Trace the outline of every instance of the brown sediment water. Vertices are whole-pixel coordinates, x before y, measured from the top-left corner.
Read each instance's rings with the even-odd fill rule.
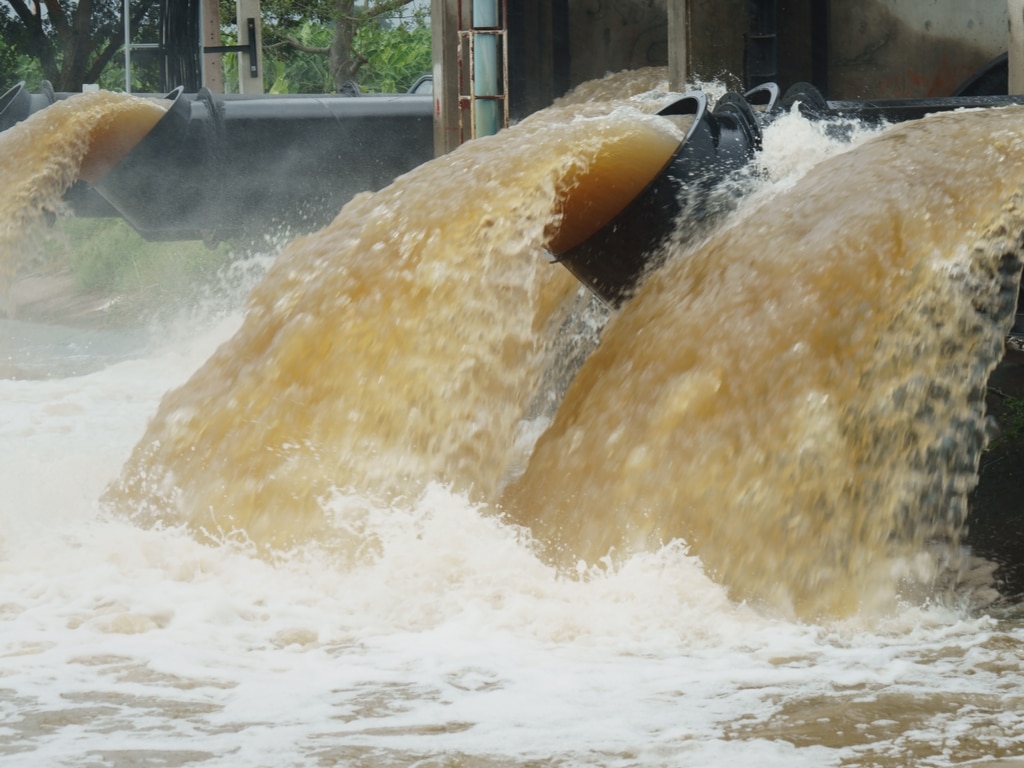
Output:
[[[101,91],[74,95],[34,114],[0,134],[0,177],[5,181],[0,202],[0,292],[6,298],[12,281],[30,257],[26,238],[43,214],[57,210],[67,189],[77,180],[92,182],[99,180],[145,136],[166,112],[168,102]]]
[[[512,455],[515,432],[536,389],[555,328],[579,287],[566,270],[549,262],[544,248],[564,230],[587,225],[573,212],[585,209],[607,216],[624,206],[665,164],[683,136],[672,123],[625,105],[571,106],[539,113],[495,137],[475,141],[398,179],[387,189],[353,199],[328,228],[290,244],[251,298],[243,328],[185,385],[166,398],[107,499],[142,523],[184,523],[212,538],[240,535],[263,547],[276,547],[315,536],[353,552],[365,549],[358,510],[330,520],[329,499],[354,494],[386,501],[417,496],[430,482],[439,482],[482,502],[494,501]]]
[[[574,573],[682,539],[732,595],[804,617],[846,614],[892,602],[907,572],[929,573],[935,543],[954,554],[984,435],[983,391],[1012,311],[1019,230],[1020,109],[945,115],[891,129],[872,142],[821,165],[797,185],[696,248],[681,242],[672,247],[669,261],[614,320],[574,383],[521,477],[503,490],[513,462],[516,434],[557,347],[557,331],[579,289],[573,278],[545,257],[552,244],[577,242],[614,216],[667,162],[685,129],[652,115],[659,101],[571,99],[404,175],[379,193],[359,195],[323,231],[293,241],[252,296],[242,328],[185,385],[167,395],[105,501],[145,526],[185,524],[209,541],[240,537],[267,551],[312,538],[338,545],[349,555],[375,548],[362,532],[367,506],[416,498],[431,482],[447,485],[530,529],[545,557]],[[51,162],[6,163],[33,195],[10,213],[45,209],[77,176],[100,177],[159,117],[156,104],[103,94],[73,101],[45,120],[67,121],[67,142],[37,147]],[[131,117],[116,129],[118,111]]]
[[[546,246],[551,253],[561,255],[585,241],[611,222],[627,205],[640,195],[663,170],[680,144],[679,137],[667,132],[655,134],[649,141],[631,141],[627,144],[612,143],[603,154],[602,161],[572,168],[560,181],[560,188],[564,191],[560,194]],[[684,137],[693,123],[693,115],[667,116],[663,119],[675,125]]]
[[[340,217],[347,226],[295,243],[257,293],[242,331],[190,382],[157,406],[161,391],[187,377],[222,330],[196,326],[197,350],[174,347],[81,378],[0,382],[0,575],[0,664],[6,708],[0,752],[25,763],[368,765],[448,762],[479,766],[571,765],[620,766],[1018,765],[1024,750],[1024,625],[1019,605],[912,602],[886,616],[815,622],[779,620],[787,605],[801,617],[847,612],[897,588],[871,568],[925,563],[937,547],[951,553],[981,422],[975,389],[990,364],[1016,279],[1018,115],[953,116],[894,131],[881,144],[832,162],[697,249],[675,244],[670,262],[612,322],[520,483],[504,497],[506,512],[535,530],[535,544],[474,499],[500,494],[511,415],[564,348],[553,330],[573,289],[557,265],[543,266],[543,247],[579,148],[616,108],[591,105],[542,130],[571,138],[533,147],[566,154],[550,175],[487,167],[509,156],[503,136],[444,161],[469,182],[459,202],[478,218],[433,218],[458,185],[428,170],[381,196],[362,198]],[[199,545],[177,522],[220,536],[253,534],[270,547],[326,526],[377,552],[354,569],[320,546],[288,548],[270,564],[241,547]],[[111,495],[118,511],[154,528],[98,513],[94,502],[155,413],[157,418]],[[373,495],[413,494],[426,478],[483,478],[496,489],[454,494],[437,487],[377,506]],[[321,506],[300,495],[327,476],[352,482]],[[255,488],[250,517],[227,518],[248,482]],[[523,185],[542,177],[540,215]],[[793,156],[806,157],[804,133],[786,135]],[[387,350],[416,360],[390,375]],[[566,566],[575,580],[538,561],[537,551]],[[661,536],[689,537],[649,555]],[[789,131],[796,114],[774,122],[769,131]],[[336,312],[336,302],[359,304],[349,316]],[[354,438],[333,424],[354,423]]]
[[[1007,109],[939,115],[892,128],[872,141],[819,165],[790,189],[692,251],[682,245],[610,324],[570,388],[550,429],[540,439],[523,476],[504,494],[503,505],[511,519],[530,528],[548,559],[572,570],[613,562],[681,538],[734,597],[807,618],[890,608],[908,568],[930,570],[927,554],[940,541],[943,557],[953,556],[984,438],[984,389],[1013,317],[1024,214],[1019,206],[1024,164],[1024,110]]]

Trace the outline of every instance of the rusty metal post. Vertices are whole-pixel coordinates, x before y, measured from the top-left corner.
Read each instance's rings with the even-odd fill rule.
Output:
[[[465,141],[480,136],[492,134],[507,126],[509,121],[508,86],[508,17],[506,0],[458,0],[458,44],[460,140]]]
[[[456,148],[459,144],[459,65],[458,0],[431,0],[432,55],[433,59],[434,136],[435,154],[439,156]]]

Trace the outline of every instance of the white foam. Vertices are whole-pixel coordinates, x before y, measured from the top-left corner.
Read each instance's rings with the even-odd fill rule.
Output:
[[[837,765],[862,753],[864,746],[830,747],[787,738],[782,713],[792,701],[870,701],[897,691],[924,700],[967,698],[968,707],[940,706],[914,723],[916,730],[871,745],[872,755],[943,743],[954,728],[983,727],[991,744],[1020,745],[1021,708],[985,713],[979,705],[1024,683],[1019,656],[1022,629],[937,609],[911,609],[879,627],[801,625],[778,621],[731,601],[680,545],[629,561],[614,571],[566,581],[535,558],[524,535],[438,486],[405,507],[379,508],[361,499],[377,549],[371,560],[350,568],[313,549],[294,553],[273,564],[251,556],[243,546],[206,547],[179,530],[143,530],[99,513],[95,498],[116,473],[163,391],[184,379],[227,329],[206,334],[193,349],[170,349],[75,380],[0,383],[0,481],[4,490],[4,549],[0,569],[0,678],[4,727],[0,732],[0,763],[61,765],[142,760],[224,767],[412,762],[443,754],[504,764],[535,761],[572,765]],[[778,721],[781,737],[760,736],[757,728]],[[891,731],[880,714],[865,729]],[[931,764],[954,764],[940,754]]]
[[[96,501],[138,440],[163,393],[185,380],[238,325],[234,315],[136,359],[79,378],[0,382],[0,765],[200,765],[210,767],[436,764],[607,766],[704,766],[955,765],[992,756],[1024,755],[1024,630],[1019,620],[978,617],[945,607],[909,608],[878,623],[800,624],[777,619],[731,600],[680,544],[574,580],[563,578],[535,557],[527,536],[446,489],[432,486],[422,497],[391,508],[343,495],[326,501],[328,509],[356,508],[370,547],[355,566],[314,548],[285,553],[274,564],[252,556],[244,545],[204,546],[180,529],[145,530],[104,514]]]

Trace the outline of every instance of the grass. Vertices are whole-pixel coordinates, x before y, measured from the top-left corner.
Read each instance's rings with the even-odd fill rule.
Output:
[[[1024,398],[1008,396],[1003,399],[1003,410],[1000,420],[1001,434],[999,439],[1012,440],[1018,440],[1024,433]]]
[[[47,262],[69,268],[78,290],[116,298],[123,312],[163,308],[181,301],[212,279],[216,273],[233,258],[232,246],[225,242],[211,249],[197,241],[147,242],[120,218],[58,218],[46,238]]]
[[[1013,450],[1014,446],[1018,445],[1024,437],[1024,398],[1008,393],[990,385],[986,399],[986,408],[988,416],[996,422],[997,430],[984,450],[989,456],[1000,455],[1007,450]]]

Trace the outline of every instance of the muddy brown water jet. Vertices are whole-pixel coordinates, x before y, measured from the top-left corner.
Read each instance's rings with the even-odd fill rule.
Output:
[[[143,524],[186,524],[209,539],[242,536],[264,550],[316,538],[350,555],[373,547],[361,535],[363,509],[348,509],[332,520],[332,500],[355,496],[388,502],[416,497],[431,482],[440,482],[483,502],[494,501],[511,458],[516,430],[536,389],[555,328],[579,287],[565,270],[549,263],[543,248],[562,230],[582,223],[570,213],[583,207],[613,215],[606,192],[615,186],[624,206],[665,163],[683,136],[671,123],[624,105],[571,106],[535,115],[496,138],[480,139],[401,177],[381,192],[356,197],[323,231],[291,242],[251,298],[243,327],[182,388],[168,395],[106,500]]]
[[[96,182],[135,147],[165,113],[168,104],[165,100],[144,99],[102,91],[77,95],[52,105],[0,134],[0,175],[5,185],[0,199],[0,292],[5,304],[11,283],[29,259],[28,236],[43,214],[60,209],[62,196],[75,180]]]
[[[981,394],[1011,314],[1021,220],[1018,208],[1021,110],[1013,109],[939,117],[902,127],[815,170],[795,188],[694,251],[679,243],[671,260],[612,323],[599,350],[586,363],[522,477],[503,493],[518,426],[557,347],[556,330],[578,286],[543,256],[552,239],[615,212],[599,187],[621,181],[624,200],[660,167],[679,139],[679,129],[652,115],[660,100],[577,103],[570,99],[493,138],[477,141],[347,205],[330,227],[292,243],[252,297],[244,327],[185,385],[167,396],[105,501],[143,525],[187,525],[206,540],[242,537],[267,552],[312,537],[338,544],[349,554],[374,548],[363,536],[361,516],[369,498],[392,504],[414,497],[435,480],[487,503],[532,531],[541,552],[570,571],[682,538],[734,596],[807,617],[870,610],[893,599],[902,569],[928,570],[925,543],[938,538],[954,553],[984,436]],[[80,159],[56,163],[54,190],[90,170],[90,141],[80,138],[42,152]]]
[[[622,558],[682,538],[734,596],[807,618],[890,608],[902,574],[926,566],[927,543],[942,540],[944,556],[954,556],[984,437],[984,388],[1012,321],[1020,264],[1024,109],[943,114],[900,126],[813,169],[793,187],[692,251],[680,246],[667,266],[653,275],[609,326],[570,388],[550,429],[540,438],[525,473],[506,493],[502,504],[511,519],[530,528],[547,558],[569,569]]]

